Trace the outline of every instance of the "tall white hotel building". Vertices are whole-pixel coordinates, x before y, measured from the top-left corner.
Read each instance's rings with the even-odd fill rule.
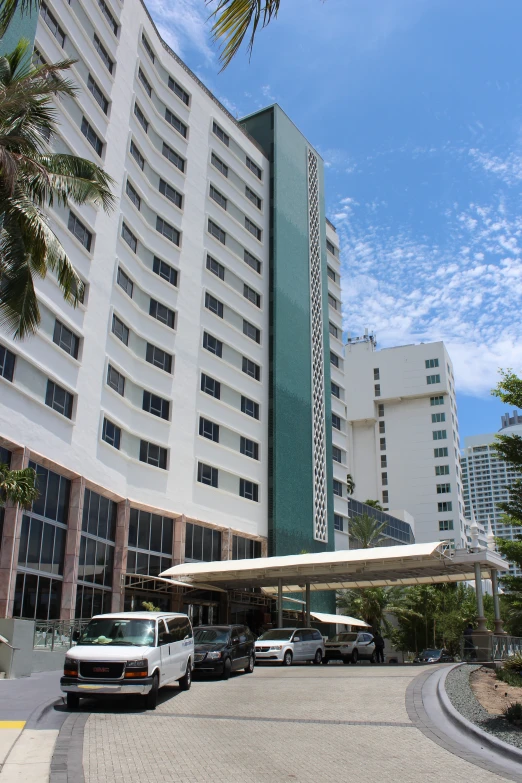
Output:
[[[19,343],[0,333],[0,457],[14,468],[35,465],[41,494],[29,512],[8,506],[3,513],[0,553],[0,615],[42,619],[84,617],[101,610],[139,607],[142,600],[188,609],[196,622],[218,618],[220,594],[153,594],[136,588],[127,574],[155,575],[182,560],[209,560],[334,549],[334,513],[343,514],[346,423],[338,240],[324,213],[323,160],[277,105],[237,122],[160,37],[141,0],[42,0],[35,36],[35,58],[48,62],[74,58],[71,76],[80,89],[77,98],[58,101],[60,131],[50,142],[52,150],[84,156],[101,165],[114,180],[116,207],[112,215],[90,206],[53,209],[51,223],[87,287],[83,303],[75,309],[65,304],[53,275],[36,282],[42,323],[37,335]],[[240,596],[227,615],[243,622],[254,609]]]

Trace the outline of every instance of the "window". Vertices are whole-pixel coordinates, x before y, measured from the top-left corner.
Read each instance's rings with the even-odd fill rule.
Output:
[[[184,173],[185,169],[186,161],[175,151],[164,142],[163,141],[162,150],[162,154],[182,172]]]
[[[79,338],[61,322],[56,319],[54,328],[53,339],[54,343],[67,353],[77,359],[79,346]]]
[[[251,302],[257,307],[260,308],[261,304],[261,297],[259,293],[250,287],[246,284],[244,284],[243,291],[243,296]]]
[[[437,431],[433,431],[433,440],[447,439],[447,431],[445,430],[439,430]]]
[[[139,68],[139,79],[148,95],[150,98],[152,95],[152,88],[145,75],[141,68]]]
[[[165,118],[168,123],[178,132],[185,138],[187,137],[187,126],[174,114],[166,107],[165,114]]]
[[[379,368],[374,368],[373,372],[374,376],[374,380],[379,380],[380,378],[380,372]]]
[[[143,156],[134,142],[135,141],[131,141],[130,148],[130,152],[133,157],[142,171],[144,168],[145,160]]]
[[[137,251],[137,240],[136,236],[132,233],[125,223],[122,223],[122,237],[129,246],[134,253],[138,252]]]
[[[452,530],[454,529],[454,525],[453,520],[440,520],[439,523],[439,530],[442,531],[447,531]]]
[[[125,385],[125,377],[109,364],[107,374],[107,384],[120,395],[124,397]]]
[[[434,457],[437,458],[448,457],[448,450],[447,446],[442,448],[435,448],[434,451]]]
[[[82,133],[93,148],[100,157],[102,156],[103,148],[103,143],[85,117],[82,118],[81,131]]]
[[[242,395],[241,398],[241,411],[247,415],[259,420],[259,404],[249,399]]]
[[[218,126],[216,122],[213,122],[213,133],[228,147],[230,143],[229,136]]]
[[[332,413],[332,426],[336,429],[340,431],[341,429],[341,417],[336,414]]]
[[[220,399],[220,382],[214,379],[207,375],[203,374],[201,376],[201,390],[205,393],[217,399]]]
[[[260,367],[253,361],[246,357],[242,357],[242,370],[244,373],[258,381],[260,380]]]
[[[261,542],[234,535],[233,538],[232,555],[233,559],[252,559],[261,557]]]
[[[189,103],[189,95],[170,75],[168,81],[168,86],[188,107]]]
[[[150,44],[144,34],[142,34],[142,43],[144,47],[144,48],[152,62],[153,63],[155,63],[155,54]]]
[[[0,344],[0,376],[11,382],[13,381],[15,361],[15,356],[16,355]]]
[[[436,505],[438,505],[438,511],[439,513],[443,512],[452,511],[452,502],[450,501],[443,501],[445,502],[440,502]]]
[[[443,405],[444,403],[444,396],[442,395],[437,395],[439,396],[434,396],[430,397],[430,405],[432,406]]]
[[[389,502],[389,494],[388,490],[383,490],[382,493],[382,499],[384,504],[388,504]]]
[[[178,282],[178,271],[174,268],[158,257],[154,255],[153,264],[153,272],[177,288]]]
[[[338,514],[334,514],[334,529],[339,531],[343,531],[344,529],[344,520],[342,516]]]
[[[384,421],[380,421],[379,424],[379,433],[384,434],[385,432],[385,423]]]
[[[219,279],[224,280],[225,278],[225,267],[217,261],[214,258],[207,254],[206,266],[209,271],[216,275]]]
[[[151,392],[144,390],[143,394],[142,409],[145,411],[165,420],[169,420],[170,406],[170,402]]]
[[[434,368],[439,367],[439,362],[438,358],[434,358],[436,359],[429,359],[425,360],[425,365],[426,369]]]
[[[378,414],[379,418],[383,417],[384,415],[384,404],[379,404],[378,407]]]
[[[122,341],[128,347],[129,335],[129,328],[113,313],[112,326],[112,331],[116,337]]]
[[[42,1],[40,8],[40,14],[56,39],[62,48],[64,47],[66,35],[49,9],[46,3]]]
[[[197,481],[203,484],[217,488],[218,486],[218,469],[198,462],[198,468]]]
[[[380,440],[380,450],[386,450],[386,439],[385,437],[381,437]]]
[[[328,293],[328,302],[331,307],[336,310],[337,310],[337,301],[334,296]]]
[[[240,488],[239,492],[240,496],[251,501],[258,502],[258,485],[248,480],[241,478],[240,481]]]
[[[388,477],[387,472],[382,472],[381,475],[381,482],[383,486],[389,485],[388,484]]]
[[[180,243],[180,232],[175,228],[161,218],[162,217],[157,216],[156,223],[156,230],[178,247]]]
[[[259,444],[245,437],[241,436],[240,441],[240,453],[252,459],[257,460],[259,459]]]
[[[342,453],[341,449],[335,446],[332,446],[332,456],[333,460],[339,463],[343,462],[342,461]]]
[[[219,442],[219,425],[213,422],[202,417],[200,417],[199,424],[199,434],[203,437],[215,442]]]
[[[262,176],[262,171],[260,167],[249,157],[247,155],[246,160],[246,164],[249,169],[261,180]]]
[[[437,465],[439,466],[435,466],[435,474],[436,476],[443,475],[449,475],[450,472],[449,465]]]
[[[210,197],[221,207],[225,210],[227,210],[227,198],[220,193],[213,185],[210,185]]]
[[[436,375],[427,376],[427,383],[428,385],[433,384],[440,383],[440,375],[438,374]]]
[[[103,63],[111,75],[114,67],[114,63],[109,56],[106,50],[101,41],[96,33],[94,33],[93,41],[94,43],[94,47],[99,55]]]
[[[163,304],[151,298],[150,301],[149,314],[157,320],[166,325],[171,329],[175,329],[175,312]]]
[[[92,234],[74,213],[71,211],[69,212],[68,229],[90,253],[92,241]]]
[[[211,161],[212,165],[226,177],[228,177],[229,168],[218,156],[213,153],[211,155]]]
[[[143,462],[156,467],[166,470],[167,468],[167,449],[141,439],[140,444],[139,460]]]
[[[108,110],[109,102],[103,93],[101,89],[90,73],[89,73],[87,85],[89,90],[104,113],[107,114]]]
[[[252,221],[247,217],[245,215],[245,227],[257,240],[261,241],[262,233],[261,229]]]
[[[185,560],[189,562],[198,561],[204,561],[208,562],[221,560],[221,553],[222,547],[220,531],[186,522],[186,527]],[[217,481],[217,470],[216,472],[216,483]],[[199,475],[199,465],[198,467],[198,477]]]
[[[337,398],[340,398],[340,389],[339,385],[338,385],[333,382],[331,382],[331,394]]]
[[[330,363],[334,366],[338,368],[339,366],[339,362],[340,362],[339,358],[334,352],[330,351]]]
[[[206,332],[204,332],[203,339],[203,347],[207,350],[222,359],[223,342],[219,340],[213,336]]]
[[[103,440],[118,450],[120,449],[121,435],[121,429],[112,422],[105,417],[103,421],[102,438]]]
[[[134,108],[134,113],[145,132],[145,133],[149,133],[148,132],[149,123],[139,105],[135,101]]]
[[[327,239],[326,241],[326,245],[327,249],[331,254],[335,255],[335,248],[332,242]]]
[[[209,293],[207,292],[205,295],[205,307],[210,311],[218,316],[218,317],[223,318],[223,314],[224,308],[223,303]]]
[[[335,283],[337,278],[336,273],[331,267],[327,266],[327,273],[329,278],[333,280]]]
[[[147,342],[146,351],[146,361],[170,374],[172,371],[172,356],[163,350]]]
[[[140,211],[141,209],[141,198],[138,193],[129,181],[127,179],[126,186],[126,192],[129,198],[136,208]]]
[[[220,228],[219,226],[209,219],[208,222],[208,232],[224,245],[226,244],[226,235],[225,231]]]
[[[70,419],[72,418],[73,398],[72,394],[57,384],[48,379],[47,383],[45,404],[64,416]]]
[[[245,186],[245,195],[260,211],[262,206],[262,201],[260,197],[252,190],[247,186]]]
[[[437,494],[443,494],[450,493],[451,491],[451,486],[448,482],[443,484],[437,484]]]
[[[381,455],[381,468],[386,468],[387,466],[387,456],[385,455]]]
[[[435,413],[431,415],[432,424],[433,423],[445,422],[445,414],[446,413],[443,412],[439,413]]]
[[[259,274],[261,274],[261,262],[247,250],[244,248],[244,259],[245,263],[251,267],[255,271]]]
[[[113,31],[114,35],[117,36],[119,26],[108,6],[105,2],[105,0],[98,0],[98,4],[104,17]]]
[[[374,396],[379,397],[377,396],[381,396],[381,389],[380,384],[375,384],[374,387]]]
[[[183,199],[182,195],[170,185],[160,178],[159,189],[160,193],[166,197],[170,201],[176,205],[180,209],[182,209]],[[179,242],[175,243],[178,244]]]
[[[257,343],[260,343],[260,329],[256,327],[245,319],[243,319],[243,333],[248,337],[253,340]]]
[[[333,479],[333,494],[337,496],[342,497],[343,495],[343,486],[341,482],[335,479]]]

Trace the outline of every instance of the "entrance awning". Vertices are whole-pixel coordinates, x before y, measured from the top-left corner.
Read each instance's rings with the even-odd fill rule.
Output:
[[[311,611],[310,614],[313,619],[322,623],[337,624],[350,626],[363,627],[371,627],[369,624],[363,621],[349,616],[333,614],[322,613]]]
[[[475,563],[479,564],[484,578],[489,578],[491,569],[502,571],[508,570],[508,566],[499,554],[491,550],[482,550],[473,553],[465,551],[452,553],[447,550],[447,542],[428,543],[273,557],[180,564],[165,571],[160,576],[175,579],[182,579],[193,586],[203,583],[207,585],[221,585],[228,588],[263,587],[269,592],[276,591],[280,580],[284,591],[290,593],[301,592],[308,582],[312,591],[337,590],[341,589],[438,583],[445,582],[472,581],[475,577]]]

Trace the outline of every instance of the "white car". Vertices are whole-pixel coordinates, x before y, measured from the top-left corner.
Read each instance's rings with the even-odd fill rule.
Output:
[[[375,646],[372,633],[364,632],[344,632],[338,634],[325,643],[325,655],[323,663],[327,664],[332,660],[341,660],[346,664],[351,663],[356,664],[358,660],[368,660],[375,663]]]
[[[96,615],[75,639],[79,642],[67,652],[64,663],[64,674],[60,681],[61,689],[67,696],[67,707],[78,708],[80,696],[86,697],[140,694],[144,696],[148,710],[156,708],[159,687],[178,681],[182,690],[189,690],[194,657],[194,645],[192,627],[186,614],[157,612],[130,612]]]
[[[323,638],[318,630],[311,628],[282,628],[280,629],[271,629],[260,636],[255,643],[255,651],[256,663],[267,661],[278,662],[289,667],[295,661],[312,661],[316,664],[320,664],[323,658],[325,649]]]

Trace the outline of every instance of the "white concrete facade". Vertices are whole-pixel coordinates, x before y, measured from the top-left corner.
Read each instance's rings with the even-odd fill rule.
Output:
[[[459,452],[459,440],[454,380],[451,360],[442,342],[376,350],[375,341],[370,335],[359,339],[349,339],[345,351],[345,374],[347,402],[348,441],[348,464],[355,482],[354,497],[358,500],[377,499],[385,509],[402,509],[413,516],[416,543],[448,539],[457,549],[465,544],[465,534]]]

